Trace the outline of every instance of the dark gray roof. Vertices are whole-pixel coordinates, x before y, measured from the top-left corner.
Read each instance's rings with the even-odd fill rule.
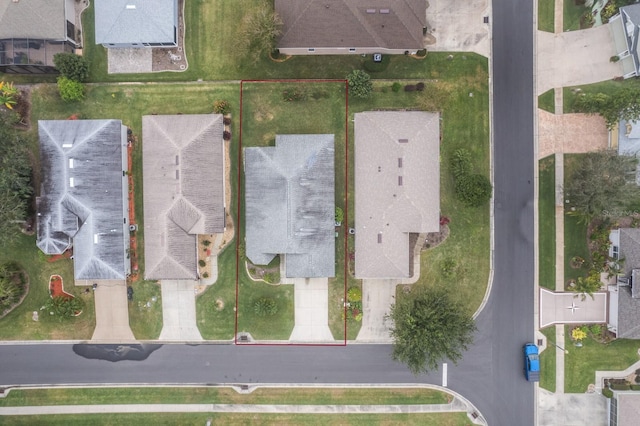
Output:
[[[415,111],[404,112],[392,111],[355,113],[355,223],[356,227],[355,242],[355,273],[357,278],[401,278],[409,276],[410,262],[409,233],[439,232],[440,201],[439,114]]]
[[[618,307],[618,317],[617,336],[620,338],[627,338],[640,339],[640,298],[632,294],[632,289],[628,286],[619,286]],[[620,228],[619,258],[624,260],[624,272],[627,277],[637,276],[637,269],[640,268],[640,229],[636,228]],[[638,293],[637,289],[640,289],[640,280],[636,283],[634,279],[633,286],[634,293]]]
[[[178,16],[177,5],[177,0],[95,0],[95,38],[97,44],[170,43],[175,43]]]
[[[248,259],[257,264],[267,264],[278,254],[285,254],[286,273],[287,277],[335,277],[335,230],[334,223],[335,213],[334,136],[327,134],[317,135],[277,135],[275,147],[252,147],[244,149],[245,179],[245,207],[246,251]]]
[[[42,175],[42,184],[37,203],[37,245],[45,254],[60,254],[73,242],[74,252],[74,274],[76,279],[124,279],[131,269],[127,254],[129,248],[127,182],[124,172],[127,168],[126,129],[119,120],[53,120],[55,121],[38,121]]]
[[[619,254],[619,258],[624,260],[624,272],[626,276],[631,276],[632,270],[640,268],[640,228],[620,228]]]
[[[390,49],[420,49],[424,48],[423,37],[423,28],[426,24],[426,0],[275,0],[275,9],[284,24],[282,35],[278,43],[279,48],[304,48],[341,47],[345,48],[378,47]]]
[[[197,279],[197,234],[210,234],[223,232],[225,223],[224,198],[224,162],[223,117],[219,114],[202,115],[167,115],[143,116],[143,162],[145,253],[145,279]]]
[[[66,40],[65,0],[24,0],[17,2],[10,0],[0,0],[0,39],[9,38],[27,38],[61,40]],[[70,13],[75,13],[72,9]]]
[[[640,14],[640,3],[619,8],[622,19],[623,25],[627,38],[627,43],[629,48],[629,52],[632,56],[636,72],[640,71],[640,59],[638,53],[640,37],[639,36]]]

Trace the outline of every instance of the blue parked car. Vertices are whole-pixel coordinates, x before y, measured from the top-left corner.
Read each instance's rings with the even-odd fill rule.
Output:
[[[535,382],[539,381],[540,373],[540,365],[539,354],[538,349],[536,345],[532,343],[528,343],[523,346],[524,359],[525,367],[524,365],[525,376],[527,380],[531,382]]]

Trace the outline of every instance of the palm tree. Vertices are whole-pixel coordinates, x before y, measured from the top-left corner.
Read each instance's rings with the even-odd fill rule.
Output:
[[[13,109],[13,105],[17,104],[15,97],[18,91],[15,87],[14,89],[13,83],[0,82],[0,105],[3,105],[9,109]]]

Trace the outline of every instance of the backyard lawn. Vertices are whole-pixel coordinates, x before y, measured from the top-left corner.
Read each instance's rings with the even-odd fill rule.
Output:
[[[556,257],[555,236],[555,157],[552,155],[539,161],[539,203],[538,205],[539,213],[539,285],[551,290],[555,290]]]

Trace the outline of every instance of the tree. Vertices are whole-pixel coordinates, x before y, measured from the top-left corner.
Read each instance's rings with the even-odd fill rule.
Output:
[[[581,293],[581,300],[585,301],[587,294],[594,300],[593,293],[600,290],[602,284],[600,280],[600,273],[596,270],[592,270],[586,278],[582,277],[578,277],[576,281],[575,290],[576,292]]]
[[[465,174],[455,179],[455,193],[457,198],[466,205],[472,207],[478,207],[486,203],[490,200],[492,192],[492,185],[489,179],[483,175],[479,174]]]
[[[405,363],[411,372],[417,374],[436,369],[441,360],[448,359],[455,363],[462,358],[462,354],[473,341],[473,334],[476,329],[473,319],[462,304],[453,300],[450,295],[450,291],[443,288],[435,288],[415,284],[409,294],[404,294],[397,298],[395,304],[391,306],[389,317],[393,322],[391,334],[394,341],[392,356],[394,360]]]
[[[82,311],[84,307],[84,302],[80,298],[70,297],[58,296],[49,299],[45,305],[45,309],[53,316],[57,316],[60,322],[64,319],[75,317],[78,313]]]
[[[7,109],[13,109],[13,105],[17,104],[16,98],[18,94],[18,90],[13,86],[13,83],[5,83],[4,81],[0,81],[0,106],[4,105]]]
[[[588,220],[594,217],[625,206],[628,201],[638,197],[640,192],[635,182],[636,158],[618,155],[613,151],[599,151],[582,155],[579,162],[579,167],[568,179],[567,187],[565,189],[565,197],[568,201],[568,205],[573,213],[582,216]]]
[[[281,19],[273,9],[273,2],[263,0],[260,5],[244,16],[240,24],[240,29],[239,36],[237,40],[237,50],[244,55],[249,54],[253,54],[253,61],[257,62],[260,57],[269,53],[274,50],[278,38],[282,32],[283,23]]]
[[[640,88],[632,87],[625,87],[624,89],[620,89],[611,95],[602,93],[583,93],[578,96],[575,103],[575,111],[593,114],[600,114],[604,119],[609,129],[611,129],[622,119],[629,121],[640,119]]]
[[[83,56],[79,56],[73,53],[56,53],[53,58],[55,68],[59,71],[62,76],[74,81],[83,82],[87,80],[89,75],[89,68],[87,60]]]
[[[28,143],[0,114],[0,247],[5,246],[12,241],[19,235],[19,228],[16,223],[26,220],[28,208],[33,192],[31,177],[32,170],[27,148]]]
[[[57,80],[57,84],[60,96],[65,101],[70,102],[74,101],[78,101],[84,98],[84,85],[77,81],[72,80],[66,77],[59,77]]]
[[[348,81],[349,95],[359,98],[367,98],[371,96],[373,88],[372,87],[372,83],[369,75],[365,72],[361,70],[353,70],[348,74],[346,78]]]

